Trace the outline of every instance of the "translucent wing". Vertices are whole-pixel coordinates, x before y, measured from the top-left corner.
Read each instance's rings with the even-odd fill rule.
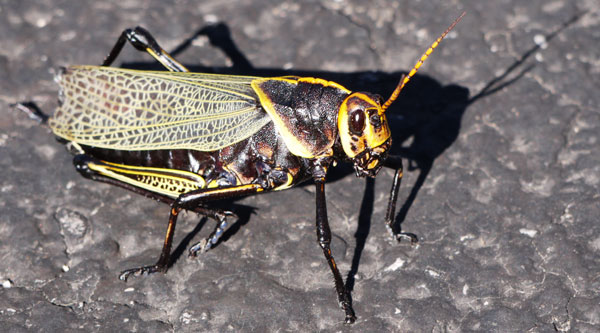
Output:
[[[140,71],[108,67],[86,66],[73,66],[64,70],[57,78],[61,88],[60,105],[49,123],[54,133],[62,138],[82,144],[103,148],[125,150],[190,149],[205,151],[217,150],[248,138],[269,122],[270,118],[257,101],[257,97],[250,85],[254,77],[188,73]]]

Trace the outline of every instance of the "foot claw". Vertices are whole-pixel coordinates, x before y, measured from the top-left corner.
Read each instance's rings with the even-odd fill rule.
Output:
[[[210,250],[210,246],[209,245],[207,249],[208,242],[207,238],[195,244],[191,247],[189,248],[188,252],[188,256],[191,257],[197,257],[200,252],[204,253],[208,251],[209,248]]]
[[[188,251],[188,257],[197,257],[200,252],[204,253],[211,249],[219,240],[229,226],[226,218],[231,216],[238,218],[236,214],[230,211],[222,211],[220,212],[216,212],[213,217],[218,223],[214,230],[208,238],[202,241],[197,243],[191,247]]]
[[[399,243],[402,239],[406,239],[410,240],[411,244],[414,244],[418,242],[418,238],[416,234],[405,232],[402,232],[395,234],[395,238]]]
[[[353,315],[346,315],[345,322],[345,324],[352,324],[356,321],[356,317]]]
[[[153,265],[149,266],[146,266],[137,268],[129,269],[122,271],[119,276],[119,279],[126,282],[129,277],[133,275],[133,276],[148,275],[157,272],[161,271],[161,268],[157,265]]]

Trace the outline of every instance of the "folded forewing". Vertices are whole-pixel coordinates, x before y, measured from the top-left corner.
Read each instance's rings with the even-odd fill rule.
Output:
[[[109,67],[85,66],[74,66],[66,69],[57,77],[61,90],[59,100],[60,105],[49,123],[54,133],[62,138],[82,144],[103,148],[125,150],[187,149],[203,151],[214,151],[246,139],[270,121],[269,115],[262,109],[250,84],[256,78],[252,77],[206,74],[132,70]]]

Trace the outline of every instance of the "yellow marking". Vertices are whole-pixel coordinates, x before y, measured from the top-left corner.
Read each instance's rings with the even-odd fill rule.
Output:
[[[150,48],[147,48],[146,51],[154,58],[164,66],[170,71],[174,71],[168,66],[167,67],[167,63],[163,61],[163,59]],[[186,67],[181,64],[169,55],[163,50],[163,51],[162,55],[167,58],[171,60],[172,62],[176,63],[186,71],[188,71]]]
[[[146,169],[143,167],[135,167],[110,163],[103,164],[89,163],[88,167],[92,170],[100,174],[146,190],[174,198],[178,197],[182,194],[195,190],[204,188],[205,183],[203,178],[195,174],[178,170],[154,168],[146,168],[148,171],[153,170],[160,170],[163,172],[169,172],[185,174],[192,174],[202,182],[197,182],[186,179],[173,176],[149,172],[141,172]],[[243,189],[255,189],[258,193],[264,190],[257,184],[249,184],[245,185],[232,187],[211,189],[209,193],[220,194],[234,192]],[[152,178],[147,178],[156,182],[151,185],[144,181],[144,175]],[[132,174],[140,177],[136,180],[122,174]],[[173,183],[169,183],[168,180],[181,183],[179,186]],[[165,188],[165,185],[170,185],[172,188]],[[129,168],[134,169],[139,171],[132,171],[127,169]],[[173,214],[177,215],[178,211]],[[115,164],[115,167],[110,166]]]
[[[216,188],[220,185],[217,182],[217,180],[211,180],[206,186],[206,188]]]
[[[391,134],[387,120],[383,111],[376,102],[366,95],[361,93],[353,93],[343,101],[338,112],[338,125],[340,140],[345,153],[349,158],[353,158],[362,152],[367,148],[374,148],[380,146],[388,140]],[[356,97],[371,104],[381,118],[382,125],[377,132],[371,123],[367,112],[366,116],[366,124],[361,136],[360,135],[356,141],[352,139],[355,135],[350,133],[349,127],[348,110],[348,102],[350,99]],[[351,149],[353,145],[355,148]],[[372,110],[370,108],[366,110]]]
[[[367,169],[373,169],[378,165],[379,161],[378,160],[374,160],[372,161],[368,164]]]
[[[365,94],[360,92],[356,92],[351,95],[354,97],[356,97],[362,100],[367,102],[373,106],[374,107],[378,107],[379,105],[371,98]]]
[[[113,166],[117,168],[121,168],[125,170],[133,170],[150,171],[154,171],[157,173],[163,173],[178,174],[185,177],[196,178],[203,181],[204,179],[197,174],[192,172],[175,169],[160,168],[154,167],[150,167],[136,166],[120,164],[106,161],[103,161],[103,163]]]
[[[344,151],[349,158],[354,158],[360,151],[364,150],[364,143],[361,141],[352,141],[352,136],[350,133],[348,125],[348,109],[347,100],[354,94],[347,97],[342,103],[339,110],[338,115],[338,129],[341,143]],[[354,142],[357,149],[353,150],[351,146],[352,142]]]
[[[313,153],[306,149],[305,145],[296,138],[294,134],[289,131],[287,127],[276,112],[271,99],[259,86],[259,84],[274,79],[268,78],[254,80],[251,84],[252,87],[257,94],[263,107],[269,115],[276,126],[276,127],[282,136],[286,145],[292,154],[306,158],[314,158]],[[297,84],[297,81],[285,79],[275,79],[280,80]]]
[[[367,117],[369,124],[366,128],[365,136],[367,144],[370,148],[378,147],[379,146],[388,140],[391,135],[391,132],[384,113],[380,113],[381,121],[383,125],[379,130],[380,131],[375,131],[375,127],[370,123],[370,119]]]
[[[336,266],[335,259],[333,257],[330,249],[327,250],[330,260],[330,261],[334,270],[337,269],[337,264]]]
[[[234,186],[230,187],[222,188],[211,189],[210,192],[212,194],[224,194],[234,192],[245,189],[254,189],[258,192],[262,192],[263,190],[264,189],[257,184],[248,184],[246,185]]]
[[[237,186],[237,185],[242,183],[240,180],[239,175],[230,168],[229,167],[228,165],[223,165],[222,168],[227,172],[235,177],[236,184],[230,184],[233,186]],[[209,188],[217,188],[220,186],[217,179],[213,179],[208,183],[206,187]]]
[[[342,90],[346,93],[351,93],[351,91],[339,84],[335,82],[317,78],[308,77],[298,78],[298,82],[304,82],[314,84],[318,84],[327,87],[331,87]]]
[[[397,98],[399,94],[404,87],[415,74],[420,67],[433,51],[445,37],[455,26],[463,17],[467,12],[463,12],[431,45],[420,58],[411,71],[406,75],[402,77],[399,83],[390,97],[384,104],[381,108],[384,112]]]
[[[111,163],[105,164],[88,163],[90,169],[97,172],[102,175],[145,189],[149,191],[175,198],[184,193],[199,189],[204,188],[205,183],[204,179],[196,174],[179,170],[155,168],[136,167]],[[127,176],[124,174],[135,175],[136,179]],[[192,180],[183,177],[185,176],[190,177],[191,174]],[[181,177],[176,176],[178,173]]]
[[[305,144],[298,139],[288,128],[281,118],[276,112],[271,99],[259,85],[264,82],[271,81],[283,81],[297,85],[299,81],[312,84],[318,84],[327,87],[332,87],[350,94],[349,90],[337,83],[318,78],[304,77],[300,78],[280,77],[278,78],[264,78],[253,80],[251,85],[255,92],[258,96],[262,106],[266,110],[282,136],[286,145],[292,154],[300,157],[309,158],[315,158],[333,155],[333,150],[329,147],[328,150],[317,156],[307,148]]]
[[[172,61],[173,63],[177,63],[185,72],[189,72],[189,71],[184,65],[180,63],[168,54],[169,53],[164,52],[165,57],[166,57]]]
[[[286,189],[291,187],[294,177],[288,171],[287,175],[287,179],[286,183],[279,186],[273,189],[273,191],[278,191]]]
[[[170,242],[171,238],[172,237],[168,237],[172,234],[174,225],[173,223],[169,223],[165,237],[164,244],[166,245]],[[174,209],[172,209],[171,212],[172,215],[178,215],[179,211],[177,211]],[[170,220],[169,222],[171,222]]]
[[[157,54],[150,48],[146,48],[146,52],[148,53],[154,58],[162,64],[164,65],[160,58],[158,54]]]

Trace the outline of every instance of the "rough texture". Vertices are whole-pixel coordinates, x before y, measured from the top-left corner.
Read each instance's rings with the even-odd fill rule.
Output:
[[[600,93],[600,14],[597,0],[463,2],[363,1],[179,1],[171,8],[163,1],[76,2],[43,0],[39,1],[0,1],[0,234],[0,327],[10,331],[289,331],[344,330],[377,331],[566,331],[591,332],[600,330],[600,143]],[[9,107],[10,103],[30,99],[50,114],[56,105],[56,89],[51,73],[63,64],[99,64],[124,28],[142,24],[151,31],[166,50],[176,50],[176,57],[196,71],[266,75],[312,75],[335,80],[354,90],[366,90],[388,96],[402,72],[409,69],[421,53],[463,9],[469,13],[433,55],[390,111],[396,152],[405,155],[407,163],[398,212],[403,228],[420,236],[419,246],[392,243],[382,223],[393,172],[384,169],[375,182],[355,178],[348,167],[338,168],[327,187],[329,217],[334,235],[333,250],[345,278],[349,276],[358,323],[349,328],[343,324],[343,312],[338,308],[329,270],[317,245],[314,228],[314,191],[312,185],[235,201],[234,208],[243,218],[216,248],[198,259],[187,259],[185,249],[211,232],[213,221],[197,224],[202,218],[187,213],[175,235],[180,256],[168,273],[121,282],[116,279],[120,270],[157,260],[169,207],[128,192],[81,178],[71,166],[70,156],[48,131]],[[116,66],[157,69],[150,57],[126,47]],[[181,47],[197,32],[201,34],[187,47]]]

